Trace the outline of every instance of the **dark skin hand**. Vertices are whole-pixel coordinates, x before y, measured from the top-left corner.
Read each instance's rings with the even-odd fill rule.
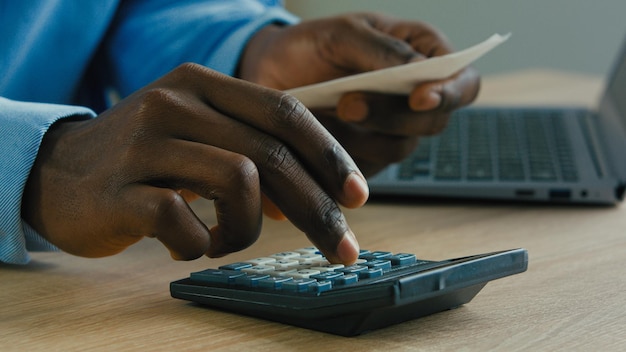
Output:
[[[22,212],[23,218],[49,241],[68,253],[95,258],[118,253],[145,236],[157,238],[168,248],[175,259],[192,259],[203,255],[220,256],[249,246],[259,235],[263,211],[275,219],[290,219],[333,262],[352,263],[358,255],[358,245],[337,203],[349,208],[359,207],[365,203],[368,193],[363,176],[352,160],[356,161],[366,175],[371,175],[390,163],[400,160],[414,149],[420,136],[438,133],[445,127],[451,111],[470,103],[478,93],[479,78],[472,69],[463,70],[449,79],[417,85],[408,97],[356,92],[345,94],[335,108],[315,111],[315,117],[297,101],[279,92],[220,75],[196,65],[183,65],[119,103],[93,120],[56,122],[45,136],[25,189]],[[402,21],[376,14],[354,14],[285,27],[267,26],[251,39],[240,62],[239,77],[264,86],[282,90],[449,53],[451,49],[440,32],[423,23]],[[209,229],[193,213],[187,203],[199,196],[215,201],[218,223]]]
[[[353,263],[358,254],[358,245],[337,203],[352,208],[362,206],[369,195],[364,178],[348,154],[307,109],[295,99],[283,93],[219,74],[195,64],[185,64],[125,99],[92,120],[57,122],[46,134],[25,189],[22,211],[25,221],[52,243],[68,253],[88,257],[115,255],[145,236],[158,238],[169,250],[174,259],[187,260],[205,255],[216,257],[247,247],[258,238],[262,221],[261,197],[263,193],[334,262]],[[196,195],[213,200],[216,206],[217,224],[209,228],[197,218],[187,204]]]
[[[361,13],[305,22],[295,26],[284,27],[270,26],[259,32],[250,42],[241,61],[239,73],[240,77],[266,86],[282,90],[320,82],[358,73],[379,69],[446,54],[453,51],[444,36],[434,28],[424,23],[397,19],[379,14]],[[386,95],[363,92],[352,92],[344,95],[335,108],[313,111],[315,115],[349,152],[366,176],[372,175],[390,163],[402,160],[417,146],[419,136],[432,135],[440,132],[446,127],[451,111],[473,102],[479,90],[479,77],[474,69],[468,68],[445,80],[422,83],[416,86],[409,96]]]

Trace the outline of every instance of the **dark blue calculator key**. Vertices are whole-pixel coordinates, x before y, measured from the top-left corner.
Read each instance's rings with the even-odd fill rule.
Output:
[[[194,272],[190,274],[190,279],[195,281],[212,283],[216,283],[231,284],[235,282],[236,278],[248,275],[245,273],[240,271],[228,270],[211,269],[207,269],[199,272]]]
[[[282,283],[282,290],[292,292],[315,292],[317,284],[317,280],[305,278],[301,279],[296,279],[287,281]]]
[[[321,293],[322,292],[328,291],[332,289],[332,285],[331,281],[317,281],[311,285],[313,292]]]
[[[376,251],[360,255],[359,258],[368,260],[369,261],[374,260],[385,259],[391,257],[393,254],[390,252]]]
[[[221,266],[217,269],[224,270],[239,270],[252,267],[252,264],[243,262],[236,262],[238,263],[233,263]]]
[[[356,274],[352,273],[353,274],[348,274],[342,275],[334,280],[333,283],[336,285],[347,285],[357,283],[360,277]]]
[[[363,271],[359,272],[358,274],[361,279],[373,278],[383,276],[383,270],[380,268],[370,268],[370,269]]]
[[[339,269],[337,269],[336,272],[341,272],[345,274],[355,274],[360,275],[360,272],[363,272],[369,270],[369,268],[365,266],[361,265],[352,265]]]
[[[394,266],[403,266],[412,264],[416,262],[417,260],[415,255],[414,254],[404,253],[398,253],[388,258]]]
[[[283,283],[294,280],[290,277],[270,277],[268,278],[259,280],[258,283],[258,287],[278,290],[282,288]]]
[[[312,275],[311,274],[310,278],[320,281],[325,281],[327,280],[332,282],[344,276],[344,273],[333,271],[329,271],[327,272],[321,272],[320,274]]]
[[[366,255],[371,253],[371,251],[364,249],[360,249],[359,256],[359,257],[363,255]]]
[[[244,286],[249,287],[257,287],[259,281],[270,277],[270,275],[264,274],[246,274],[248,275],[237,277],[235,280],[235,284]]]
[[[391,269],[393,263],[389,260],[384,259],[386,260],[377,259],[377,260],[368,261],[362,264],[370,268],[379,268],[383,270],[387,270]]]

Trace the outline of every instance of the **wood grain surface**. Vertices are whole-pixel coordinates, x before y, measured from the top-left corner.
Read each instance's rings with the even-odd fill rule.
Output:
[[[361,209],[346,211],[346,215],[363,248],[415,253],[425,259],[443,259],[504,249],[523,247],[529,251],[529,269],[526,273],[490,282],[469,305],[352,338],[345,338],[200,307],[169,296],[169,282],[186,276],[192,271],[309,245],[303,235],[289,223],[266,220],[260,240],[247,250],[221,259],[202,258],[191,262],[174,262],[158,241],[146,239],[117,256],[100,259],[84,259],[61,253],[33,253],[33,263],[25,266],[0,265],[0,351],[9,351],[356,351],[540,351],[573,350],[619,351],[626,347],[626,211],[625,207],[564,206],[500,203],[411,200],[374,200]],[[593,106],[603,84],[599,78],[544,71],[529,71],[485,79],[479,104],[573,104]],[[208,225],[216,222],[211,202],[197,201],[192,206]]]

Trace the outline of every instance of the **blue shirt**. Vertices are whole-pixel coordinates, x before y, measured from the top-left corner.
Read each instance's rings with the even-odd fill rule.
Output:
[[[29,262],[28,250],[47,250],[55,248],[35,232],[21,218],[20,212],[23,190],[43,136],[51,124],[62,118],[80,116],[86,118],[96,117],[96,112],[104,108],[107,89],[111,88],[125,96],[161,76],[183,62],[197,62],[226,74],[234,74],[239,57],[247,41],[257,30],[270,23],[294,23],[298,20],[282,8],[280,0],[137,0],[133,1],[113,0],[34,0],[22,1],[0,0],[0,152],[0,261],[20,264]]]

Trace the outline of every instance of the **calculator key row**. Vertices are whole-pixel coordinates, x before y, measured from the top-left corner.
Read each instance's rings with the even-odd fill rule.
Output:
[[[316,293],[327,291],[332,288],[332,283],[329,281],[320,281],[312,279],[285,277],[274,277],[267,275],[247,275],[239,277],[235,280],[236,284],[251,287],[257,287],[275,290],[282,290],[292,292],[307,292]]]
[[[291,257],[286,256],[284,257],[265,257],[255,258],[247,260],[242,263],[247,263],[253,265],[267,265],[273,263],[294,263],[294,265],[300,263],[328,263],[325,257],[319,254],[302,254],[302,255]]]
[[[362,250],[359,256],[359,259],[363,259],[369,262],[373,261],[384,260],[390,261],[392,266],[401,266],[410,265],[416,263],[417,259],[414,254],[406,253],[402,253],[394,254],[390,252],[378,251],[371,252],[366,250]]]
[[[293,271],[309,269],[324,271],[333,271],[345,268],[340,264],[330,264],[319,252],[315,247],[305,247],[294,251],[282,252],[265,257],[255,258],[241,262],[233,263],[218,267],[224,270],[239,270],[251,273],[269,273],[273,271],[277,272],[277,276],[285,276],[280,274],[290,270]],[[371,269],[381,269],[385,271],[389,270],[393,267],[398,267],[411,265],[417,262],[416,256],[412,254],[402,253],[394,254],[390,252],[361,250],[359,257],[354,265],[367,267]]]
[[[268,274],[250,274],[240,271],[212,269],[208,269],[203,271],[190,273],[190,277],[193,281],[210,283],[212,284],[217,283],[231,285],[237,285],[249,287],[256,287],[277,290],[282,290],[294,292],[323,292],[329,290],[334,286],[346,285],[358,282],[358,276],[355,274],[331,273],[333,272],[319,273],[310,277],[278,276],[272,276]]]

